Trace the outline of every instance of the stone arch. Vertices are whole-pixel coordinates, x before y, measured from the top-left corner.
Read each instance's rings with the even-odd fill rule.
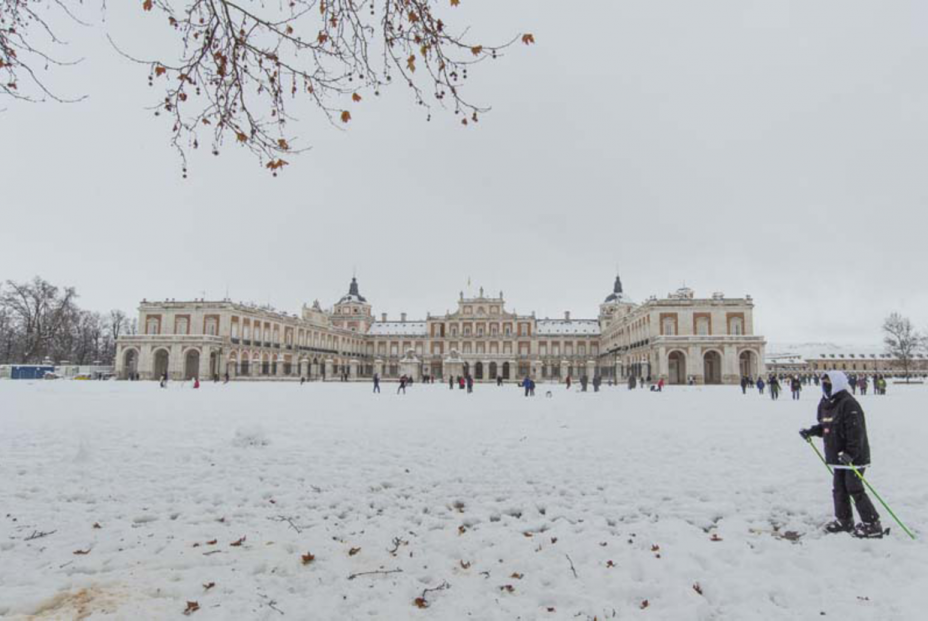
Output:
[[[753,350],[747,349],[740,352],[739,357],[739,372],[742,377],[758,377],[758,366],[757,368],[758,354]]]
[[[139,352],[137,348],[132,347],[126,349],[123,353],[123,361],[121,379],[132,379],[138,371],[139,357]]]
[[[705,384],[722,384],[722,355],[716,349],[708,350],[703,353],[704,381]]]
[[[170,362],[170,354],[168,350],[164,348],[160,348],[153,352],[152,359],[152,369],[153,377],[159,379],[166,374],[169,374]]]
[[[260,375],[265,375],[265,376],[270,374],[270,361],[267,353],[261,354],[261,360]]]
[[[489,362],[489,373],[488,378],[495,380],[499,375],[498,364],[494,361]]]
[[[668,384],[678,384],[682,385],[687,383],[686,360],[686,354],[680,350],[673,350],[668,355],[667,367],[668,369]]]
[[[511,379],[511,369],[509,361],[503,363],[502,368],[502,375],[503,379],[507,380]]]
[[[189,348],[184,354],[184,379],[187,380],[196,378],[199,376],[200,352],[197,348]]]
[[[484,367],[483,362],[477,361],[474,366],[474,378],[478,380],[484,379]]]

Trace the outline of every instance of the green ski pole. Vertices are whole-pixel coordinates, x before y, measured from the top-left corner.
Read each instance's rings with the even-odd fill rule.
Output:
[[[813,449],[820,459],[825,466],[829,473],[833,475],[834,474],[832,469],[824,458],[821,453],[818,449],[814,444],[811,438],[807,438],[808,443]]]
[[[882,505],[890,514],[899,526],[909,535],[911,539],[915,540],[916,538],[899,519],[891,509],[853,464],[849,464],[849,466],[857,476],[875,496],[879,500]]]

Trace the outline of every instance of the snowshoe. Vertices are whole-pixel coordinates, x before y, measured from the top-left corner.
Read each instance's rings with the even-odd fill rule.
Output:
[[[824,530],[827,534],[848,533],[854,531],[853,523],[848,521],[835,520],[825,525]]]
[[[861,523],[856,526],[853,531],[853,535],[858,538],[880,538],[890,533],[888,528],[884,530],[879,521],[872,523]]]

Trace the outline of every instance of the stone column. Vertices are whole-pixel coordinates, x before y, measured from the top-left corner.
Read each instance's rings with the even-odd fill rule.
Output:
[[[211,347],[203,345],[200,350],[200,354],[198,372],[198,377],[201,382],[211,379],[209,374],[210,366]]]
[[[690,375],[695,378],[696,384],[704,384],[704,362],[702,356],[701,347],[693,345],[687,349],[687,359],[686,363],[687,371],[687,381]]]
[[[531,373],[531,377],[536,380],[541,378],[542,373],[541,372],[541,368],[542,362],[537,360],[533,360],[530,364]]]
[[[658,363],[657,374],[658,378],[669,378],[669,366],[666,348],[661,346],[658,350]]]
[[[185,362],[182,350],[182,346],[179,344],[170,345],[169,364],[168,362],[169,369],[168,373],[171,380],[183,380]]]
[[[352,381],[358,379],[359,375],[358,371],[359,369],[359,361],[354,359],[349,361],[349,377]]]
[[[376,359],[374,362],[374,373],[378,375],[379,377],[383,378],[383,373],[384,361],[380,359]]]
[[[722,384],[737,384],[740,380],[740,376],[739,361],[737,355],[735,346],[731,345],[726,345],[723,350],[722,367]]]
[[[331,358],[324,360],[325,380],[328,381],[335,381],[339,378],[333,378],[334,372],[334,362]]]
[[[154,357],[151,353],[152,346],[139,346],[139,357],[137,371],[141,379],[145,379],[149,380],[154,379],[154,368],[153,370]]]
[[[568,375],[569,361],[562,359],[560,365],[561,370],[561,374],[560,381],[565,383]]]

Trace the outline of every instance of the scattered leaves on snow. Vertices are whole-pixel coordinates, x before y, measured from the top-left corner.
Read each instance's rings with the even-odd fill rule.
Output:
[[[183,613],[186,616],[188,616],[200,609],[198,602],[194,601],[188,601],[187,606]]]

